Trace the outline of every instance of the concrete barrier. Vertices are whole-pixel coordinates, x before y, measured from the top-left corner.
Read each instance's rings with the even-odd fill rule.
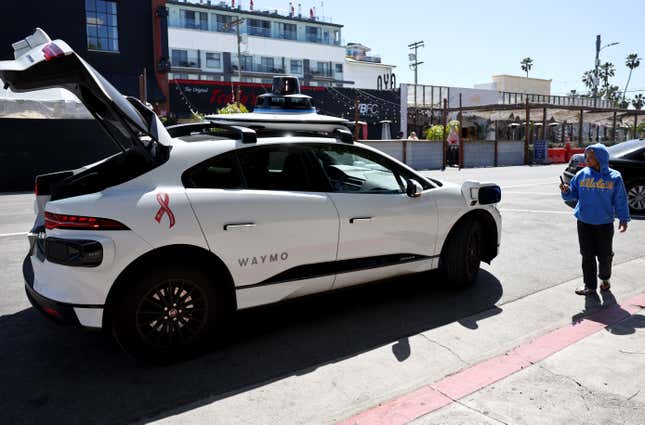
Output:
[[[375,141],[371,140],[365,140],[360,142],[379,150],[387,154],[400,161],[403,161],[404,156],[403,153],[403,140],[379,140]]]
[[[487,141],[474,141],[470,142],[464,142],[463,145],[464,150],[463,157],[463,165],[465,168],[474,167],[491,167],[495,165],[495,143]]]
[[[418,170],[428,170],[441,169],[443,161],[443,146],[441,142],[414,141],[406,143],[407,152],[406,157],[406,163],[411,167]]]
[[[497,166],[503,166],[524,165],[524,141],[498,141],[498,157]]]

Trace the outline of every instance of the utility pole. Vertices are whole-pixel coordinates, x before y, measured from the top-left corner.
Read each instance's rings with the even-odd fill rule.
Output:
[[[410,69],[414,69],[414,131],[418,130],[417,129],[417,99],[418,71],[418,66],[425,62],[418,61],[418,49],[424,46],[424,41],[420,41],[409,44],[408,46],[410,50],[414,50],[414,53],[409,54],[410,65]]]
[[[613,42],[601,47],[601,35],[596,35],[596,51],[595,56],[594,79],[593,93],[594,103],[594,107],[598,106],[597,105],[598,92],[599,78],[599,68],[600,64],[599,55],[600,51],[608,47],[614,46],[620,44],[619,42]]]
[[[599,55],[601,47],[601,36],[597,34],[596,41],[595,63],[594,74],[594,86],[593,90],[594,106],[595,108],[597,105],[598,90],[599,76],[599,67],[600,63],[599,59]]]
[[[240,87],[242,80],[241,54],[241,43],[242,41],[240,29],[240,25],[244,22],[244,18],[238,18],[222,27],[226,31],[234,26],[236,27],[237,43],[238,65],[238,84],[235,96],[238,109],[240,109]]]

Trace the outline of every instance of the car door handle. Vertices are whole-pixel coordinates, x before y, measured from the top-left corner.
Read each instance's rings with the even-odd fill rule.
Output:
[[[223,227],[225,231],[239,229],[243,229],[256,227],[256,224],[251,222],[246,222],[248,223],[235,223],[225,224]]]
[[[372,217],[352,217],[354,218],[350,218],[349,221],[351,224],[363,222],[370,222],[372,221]]]

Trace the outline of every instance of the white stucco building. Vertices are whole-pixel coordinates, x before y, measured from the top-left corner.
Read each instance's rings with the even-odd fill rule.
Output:
[[[396,77],[392,77],[394,66],[381,63],[381,57],[368,55],[370,48],[356,43],[351,43],[345,46],[342,39],[342,25],[326,21],[312,13],[303,14],[292,5],[288,14],[271,11],[243,10],[238,6],[233,8],[233,2],[170,0],[166,3],[168,10],[168,42],[171,67],[169,79],[229,81],[240,81],[238,68],[241,64],[241,81],[249,83],[270,83],[275,74],[291,74],[299,77],[304,85],[312,86],[353,87],[367,89],[392,89],[396,87]],[[237,30],[231,23],[241,19],[241,55],[238,59]]]
[[[341,86],[348,82],[345,76],[345,59],[346,53],[341,36],[342,25],[322,21],[312,15],[303,16],[292,8],[288,15],[280,14],[276,11],[254,11],[231,7],[230,2],[207,2],[197,3],[181,1],[167,1],[167,7],[169,12],[168,39],[171,63],[170,78],[227,81],[238,81],[238,63],[241,67],[242,82],[270,83],[273,75],[280,74],[291,74],[300,77],[304,85],[321,86]],[[240,46],[241,54],[239,59],[236,27],[229,24],[241,18],[240,30],[242,41]]]
[[[392,65],[382,64],[380,56],[367,54],[372,50],[370,48],[358,43],[348,43],[346,47],[345,70],[344,78],[354,83],[345,86],[369,89],[395,89],[397,84],[395,75],[392,70],[396,67]]]

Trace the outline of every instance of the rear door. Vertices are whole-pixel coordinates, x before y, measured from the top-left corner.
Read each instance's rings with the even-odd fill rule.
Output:
[[[246,307],[330,289],[334,276],[333,263],[336,259],[338,236],[338,214],[327,194],[317,189],[310,179],[302,148],[291,144],[274,144],[244,148],[215,157],[186,172],[183,177],[188,196],[198,218],[211,250],[228,266],[238,290],[238,306]]]

